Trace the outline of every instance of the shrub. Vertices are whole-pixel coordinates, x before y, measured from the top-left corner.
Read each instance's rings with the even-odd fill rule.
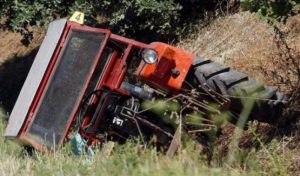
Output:
[[[152,40],[155,38],[159,38],[165,41],[167,38],[179,36],[180,32],[180,28],[176,25],[178,25],[180,21],[179,13],[182,8],[180,4],[173,2],[173,0],[160,1],[154,0],[122,0],[116,5],[113,3],[108,4],[105,8],[112,11],[110,15],[109,25],[112,29],[118,33],[132,37],[134,36],[139,38],[139,40]]]
[[[4,0],[0,0],[0,17],[4,16],[8,17],[7,24],[8,29],[26,34],[29,33],[28,27],[33,25],[42,26],[51,21],[57,18],[71,15],[75,10],[79,10],[85,13],[86,17],[86,24],[93,26],[101,25],[102,22],[106,22],[107,27],[109,27],[115,32],[125,35],[130,36],[143,34],[146,39],[153,36],[166,38],[168,36],[175,36],[178,34],[177,25],[179,21],[179,12],[181,8],[180,4],[173,2],[173,0],[162,1],[154,0],[132,0],[110,1],[104,1],[100,2],[96,0],[90,0],[86,1],[82,0],[55,0],[51,1],[45,0],[24,0],[22,1],[18,0],[12,1]],[[99,17],[103,16],[107,18],[107,21],[99,21]]]
[[[70,16],[74,11],[78,10],[84,12],[86,17],[85,23],[91,26],[109,27],[113,32],[130,37],[137,38],[143,41],[151,41],[155,40],[166,41],[175,40],[184,32],[188,34],[187,28],[197,19],[202,18],[206,15],[205,11],[214,11],[226,6],[225,5],[228,0],[206,0],[202,1],[188,0],[113,0],[104,0],[100,1],[94,0],[54,0],[50,1],[46,0],[0,0],[0,18],[4,16],[8,18],[6,25],[8,29],[20,32],[28,39],[32,38],[29,27],[34,25],[43,26],[53,20],[61,17]]]
[[[256,12],[260,17],[265,17],[273,22],[281,20],[285,20],[287,16],[293,15],[299,12],[300,8],[300,5],[299,0],[241,0],[241,6],[242,10],[248,10],[252,12]]]

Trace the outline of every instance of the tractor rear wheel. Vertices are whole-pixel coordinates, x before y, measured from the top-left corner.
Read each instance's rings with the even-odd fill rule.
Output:
[[[207,59],[200,57],[196,57],[194,61],[187,77],[187,82],[193,86],[206,85],[215,91],[223,95],[231,100],[231,104],[229,110],[231,113],[233,118],[239,118],[239,114],[240,114],[244,107],[244,102],[251,99],[254,100],[254,105],[249,116],[249,120],[256,120],[271,123],[275,123],[280,115],[281,114],[283,105],[286,103],[286,97],[274,87],[265,85],[258,81],[251,78],[245,74],[231,69],[231,68],[219,64]]]

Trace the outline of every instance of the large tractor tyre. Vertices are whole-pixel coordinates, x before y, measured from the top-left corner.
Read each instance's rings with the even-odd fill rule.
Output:
[[[201,57],[197,57],[194,61],[187,77],[187,81],[195,87],[201,85],[206,85],[215,91],[223,95],[231,100],[231,104],[229,110],[232,115],[234,121],[238,119],[241,112],[245,108],[244,105],[246,101],[254,100],[254,104],[252,108],[249,116],[249,120],[257,120],[262,122],[275,123],[281,115],[283,106],[286,102],[286,97],[274,87],[265,85],[258,81],[248,77],[246,74],[235,71],[228,67],[219,64],[207,59]]]

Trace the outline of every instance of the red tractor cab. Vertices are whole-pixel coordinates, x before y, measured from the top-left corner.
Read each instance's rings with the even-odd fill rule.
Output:
[[[16,138],[26,145],[30,145],[42,151],[57,148],[62,144],[66,137],[79,112],[82,117],[80,126],[82,135],[88,138],[96,138],[95,134],[99,131],[99,126],[101,121],[101,117],[109,104],[109,101],[116,101],[111,97],[119,93],[118,97],[122,96],[128,97],[133,94],[142,99],[151,99],[153,91],[146,91],[142,86],[144,82],[157,86],[164,92],[176,92],[180,89],[195,56],[187,52],[163,43],[156,42],[149,45],[129,39],[113,34],[109,30],[94,28],[62,19],[51,23],[43,43],[37,55],[10,117],[8,125],[4,136],[11,138]],[[87,103],[91,106],[86,110],[86,114],[82,114],[81,103],[87,96],[90,96]],[[113,121],[117,125],[121,123],[116,117]]]

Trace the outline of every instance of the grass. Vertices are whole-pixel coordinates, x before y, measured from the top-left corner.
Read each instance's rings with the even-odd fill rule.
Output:
[[[281,152],[281,144],[275,140],[269,144],[266,145],[262,143],[258,135],[254,135],[257,141],[261,143],[259,150],[254,149],[246,149],[235,148],[234,158],[234,162],[230,162],[226,160],[226,155],[221,157],[216,145],[213,159],[210,166],[204,156],[200,154],[196,144],[192,141],[188,139],[183,143],[183,147],[172,159],[168,159],[164,154],[151,147],[145,149],[139,146],[137,143],[129,142],[124,145],[116,145],[113,151],[110,155],[105,155],[100,149],[95,151],[96,155],[92,156],[76,156],[71,153],[68,145],[54,154],[39,153],[37,152],[30,156],[26,154],[21,146],[11,141],[5,141],[3,135],[3,131],[5,127],[5,123],[1,121],[0,126],[1,135],[0,140],[0,175],[6,176],[13,175],[98,175],[178,175],[256,175],[287,175],[288,171],[288,167],[291,163],[291,151]]]
[[[208,168],[206,165],[204,160],[202,160],[200,155],[195,155],[191,148],[187,148],[184,150],[172,160],[166,158],[162,153],[158,153],[154,148],[142,149],[135,144],[131,143],[121,146],[116,146],[111,156],[105,156],[101,154],[101,151],[96,151],[96,155],[92,157],[82,156],[83,157],[78,157],[71,154],[67,147],[56,153],[51,155],[43,153],[36,153],[32,156],[28,156],[23,152],[21,147],[9,141],[4,142],[4,138],[1,136],[0,153],[0,175],[142,175],[198,175],[201,173],[220,174],[222,171],[218,168]],[[3,131],[4,126],[1,122],[1,131]],[[227,174],[234,173],[229,170],[228,169]]]

